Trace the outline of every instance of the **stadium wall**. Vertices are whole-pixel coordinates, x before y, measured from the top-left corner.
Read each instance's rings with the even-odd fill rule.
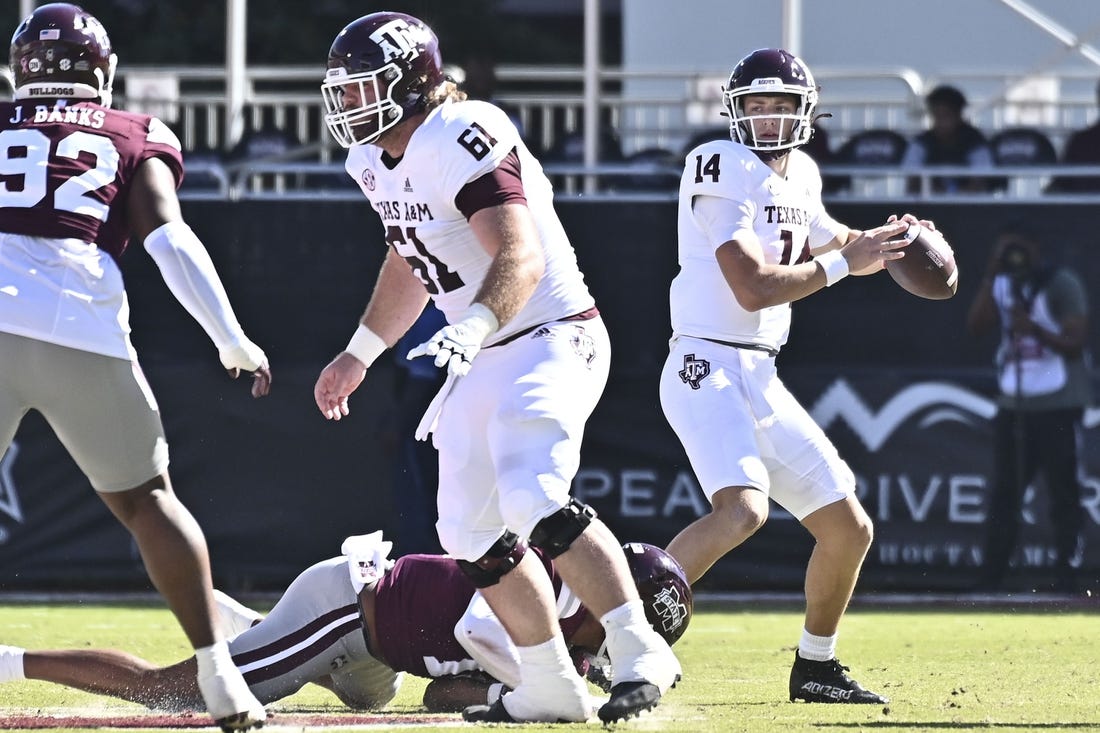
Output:
[[[277,589],[310,563],[337,553],[342,537],[382,528],[402,547],[392,496],[403,486],[393,461],[396,361],[384,356],[351,402],[352,416],[336,424],[321,419],[311,389],[318,372],[344,344],[363,308],[384,252],[378,220],[366,204],[339,202],[190,201],[185,213],[210,250],[248,332],[267,349],[275,374],[272,396],[253,402],[245,385],[226,380],[211,343],[167,291],[152,262],[139,248],[122,259],[131,299],[134,339],[165,417],[176,489],[206,529],[219,584],[228,590]],[[1095,205],[897,204],[836,203],[832,211],[852,226],[869,227],[907,209],[936,220],[956,249],[962,275],[959,296],[946,302],[923,301],[904,292],[885,275],[844,283],[795,306],[792,340],[779,358],[786,381],[832,437],[857,474],[863,499],[876,522],[876,540],[865,570],[864,590],[961,590],[971,586],[980,569],[993,410],[992,340],[973,341],[964,332],[964,319],[995,232],[1011,216],[1047,224],[1052,255],[1075,266],[1089,283],[1100,283],[1100,259],[1085,256],[1095,247]],[[595,506],[622,539],[663,543],[705,509],[705,501],[657,402],[657,382],[669,335],[666,290],[676,270],[675,203],[559,202],[560,213],[611,331],[615,348],[609,389],[590,422],[575,493]],[[141,588],[146,582],[130,538],[108,514],[42,419],[32,413],[0,465],[0,590]],[[712,570],[703,583],[715,590],[797,590],[812,540],[790,517],[776,507],[766,528]],[[1090,411],[1085,436],[1087,533],[1086,574],[1100,577],[1100,411]],[[1052,561],[1044,493],[1040,489],[1027,501],[1025,541],[1014,582],[1028,588]],[[1093,317],[1092,345],[1099,344],[1100,317]]]

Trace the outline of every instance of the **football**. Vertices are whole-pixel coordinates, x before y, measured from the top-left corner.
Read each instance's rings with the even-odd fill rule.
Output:
[[[903,258],[886,262],[886,269],[894,280],[907,291],[922,298],[938,300],[951,298],[957,291],[958,271],[953,251],[941,233],[914,223],[906,230],[905,238],[910,243],[901,249],[906,254]]]

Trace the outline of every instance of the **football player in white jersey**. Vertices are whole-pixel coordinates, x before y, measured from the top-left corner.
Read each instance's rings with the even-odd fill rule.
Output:
[[[474,581],[519,648],[522,683],[494,704],[465,711],[473,721],[581,721],[589,716],[586,685],[573,668],[556,622],[552,590],[528,543],[553,557],[562,577],[607,630],[608,652],[614,672],[610,699],[597,713],[607,723],[652,707],[680,676],[680,666],[668,645],[647,622],[619,543],[591,508],[569,497],[585,423],[603,390],[609,367],[609,339],[553,207],[551,186],[505,113],[487,102],[467,100],[443,75],[437,37],[421,20],[399,13],[379,12],[357,19],[340,32],[331,46],[323,89],[328,129],[348,153],[346,168],[382,219],[389,250],[356,333],[347,346],[320,374],[314,391],[318,407],[329,420],[349,414],[348,397],[358,387],[371,363],[410,327],[431,297],[450,323],[407,356],[431,356],[449,377],[422,421],[418,436],[431,432],[439,455],[438,530],[441,545]]]
[[[680,271],[672,283],[670,297],[673,337],[659,388],[664,413],[680,438],[712,510],[680,532],[667,547],[694,583],[721,557],[752,535],[767,519],[769,496],[795,516],[817,540],[806,573],[806,618],[790,681],[790,698],[816,702],[882,703],[886,700],[849,678],[835,656],[837,630],[872,538],[872,522],[856,498],[854,476],[825,435],[776,376],[775,357],[788,336],[792,303],[850,275],[881,271],[884,261],[902,257],[900,236],[915,217],[907,215],[865,232],[852,230],[831,218],[822,207],[820,173],[811,158],[798,148],[809,141],[818,91],[809,69],[796,57],[780,49],[760,49],[743,58],[734,69],[723,95],[733,140],[708,141],[688,153],[679,193],[678,231]]]

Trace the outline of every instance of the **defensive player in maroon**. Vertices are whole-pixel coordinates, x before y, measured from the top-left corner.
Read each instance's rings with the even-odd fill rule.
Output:
[[[159,411],[129,338],[128,302],[117,260],[133,237],[152,255],[173,294],[199,322],[218,347],[221,362],[234,378],[242,371],[253,374],[252,395],[267,394],[272,379],[265,353],[244,335],[205,248],[183,220],[175,191],[184,173],[180,145],[174,133],[157,118],[110,109],[111,89],[116,60],[103,25],[76,5],[57,3],[40,6],[17,27],[9,51],[16,99],[0,105],[0,456],[9,448],[22,417],[33,408],[45,418],[109,509],[133,535],[151,580],[175,614],[196,651],[199,690],[212,717],[227,731],[261,725],[266,715],[233,664],[225,641],[218,637],[208,552],[201,529],[173,492],[167,471],[168,451]]]
[[[387,559],[391,544],[376,533],[347,539],[343,555],[315,564],[297,577],[265,618],[222,595],[218,608],[229,642],[233,658],[253,692],[264,704],[289,696],[310,682],[325,686],[350,708],[375,710],[386,705],[398,691],[403,672],[433,679],[424,692],[424,705],[432,712],[458,711],[470,705],[490,705],[520,680],[518,651],[473,584],[450,556],[407,555],[394,562]],[[0,646],[0,682],[24,678],[47,681],[138,702],[155,708],[186,709],[197,703],[193,658],[162,669],[118,650],[74,650],[32,651]],[[670,645],[687,629],[692,611],[692,592],[681,567],[662,549],[643,543],[629,543],[623,548],[648,621]],[[535,549],[554,588],[562,633],[580,672],[597,671],[605,688],[612,677],[603,650],[605,630],[563,583],[551,560]],[[592,708],[603,702],[594,697]]]

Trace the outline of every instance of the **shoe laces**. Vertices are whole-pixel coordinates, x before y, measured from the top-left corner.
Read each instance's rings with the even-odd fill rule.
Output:
[[[850,671],[850,668],[840,663],[838,659],[834,658],[828,662],[829,666],[829,672],[836,675],[847,685],[853,688],[861,688],[861,686],[846,673]]]

